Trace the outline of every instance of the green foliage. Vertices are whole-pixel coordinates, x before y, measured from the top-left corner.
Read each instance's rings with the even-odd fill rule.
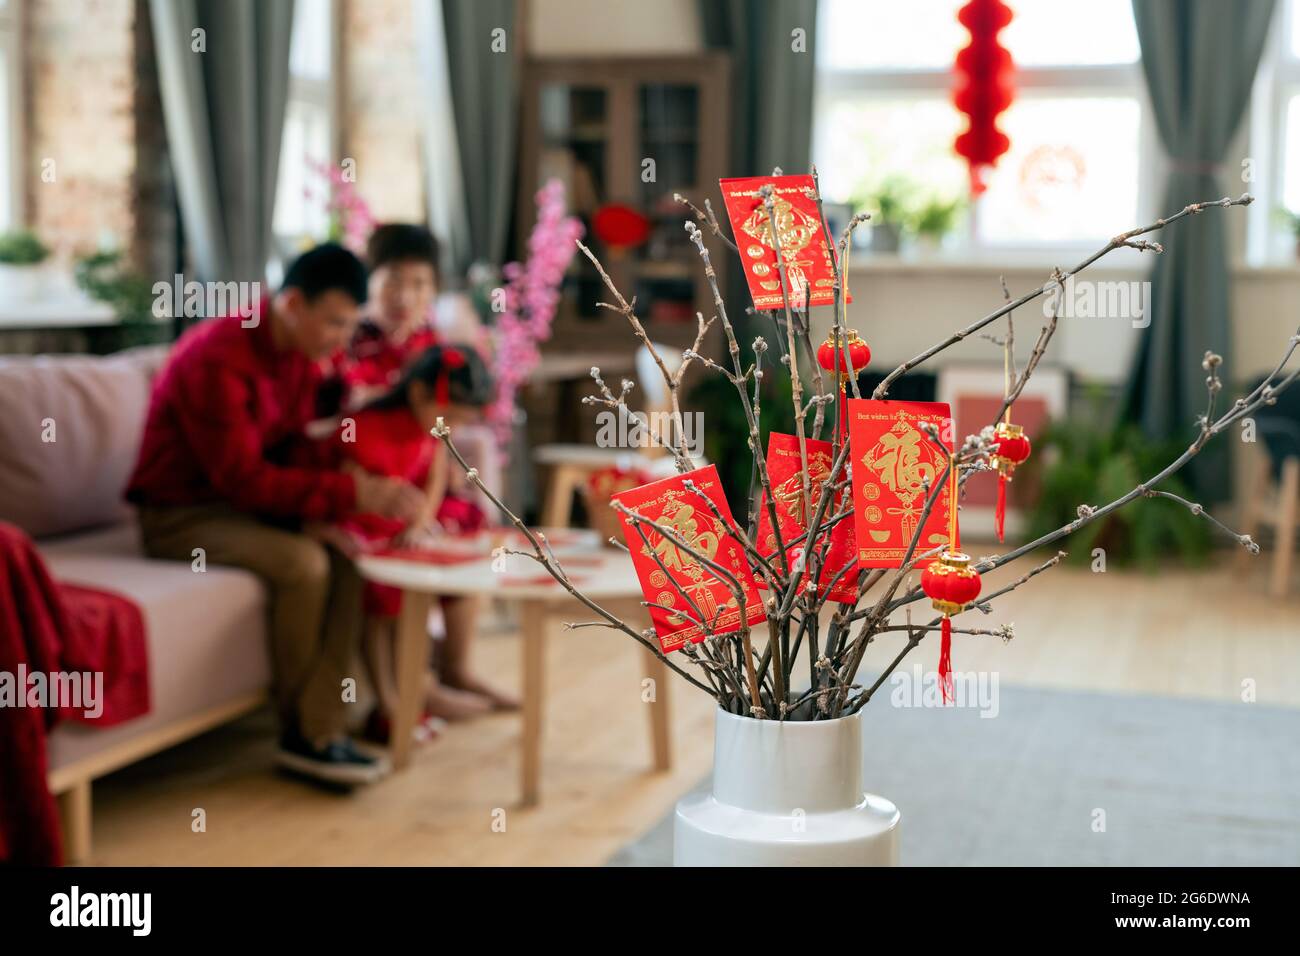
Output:
[[[704,412],[704,455],[716,466],[730,505],[739,521],[744,519],[754,457],[748,446],[748,424],[736,388],[720,374],[711,373],[701,378],[688,395],[688,406]],[[789,433],[795,431],[790,376],[781,373],[783,367],[775,364],[774,346],[764,363],[766,371],[760,393],[759,421],[761,442],[760,454],[765,454],[768,434],[773,430]]]
[[[939,239],[951,232],[964,208],[964,200],[960,197],[945,199],[939,196],[932,196],[917,207],[910,218],[910,227],[917,235]]]
[[[102,251],[79,260],[75,269],[75,278],[78,286],[91,297],[110,306],[121,323],[126,324],[154,323],[152,310],[154,298],[151,284],[146,278],[124,267],[119,251]]]
[[[1176,443],[1152,443],[1132,424],[1111,429],[1097,423],[1106,417],[1097,414],[1052,424],[1037,443],[1026,469],[1037,472],[1041,492],[1031,518],[1030,539],[1049,533],[1076,518],[1080,504],[1096,506],[1117,499],[1160,470],[1185,449]],[[1192,564],[1201,563],[1211,547],[1209,525],[1176,502],[1159,498],[1142,498],[1081,528],[1063,543],[1072,564],[1089,565],[1094,548],[1104,548],[1108,565],[1133,564],[1156,572],[1169,560]],[[1161,484],[1158,488],[1187,498],[1188,489],[1175,475]]]
[[[125,267],[120,251],[102,251],[78,260],[75,269],[75,282],[87,295],[110,306],[119,322],[118,328],[107,330],[103,352],[162,341],[170,335],[170,325],[157,321],[153,313],[154,296],[152,283],[145,277]]]
[[[49,250],[31,230],[21,229],[0,234],[0,264],[19,265],[35,265],[45,260],[49,254]]]
[[[1277,219],[1287,227],[1297,239],[1300,239],[1300,214],[1284,207],[1279,207],[1276,211]]]
[[[900,176],[887,176],[878,187],[859,202],[852,203],[856,207],[861,207],[872,211],[873,217],[872,222],[876,224],[887,224],[904,225],[908,218],[908,211],[913,201],[915,186],[905,178]]]

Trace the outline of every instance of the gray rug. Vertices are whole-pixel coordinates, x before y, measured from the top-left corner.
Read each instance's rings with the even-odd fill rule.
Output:
[[[1300,710],[1264,706],[1002,687],[997,717],[982,719],[975,708],[907,708],[891,706],[884,694],[866,708],[865,789],[891,798],[902,812],[901,862],[906,865],[1153,866],[1300,865]],[[672,855],[672,812],[608,862],[616,866],[668,866]],[[1104,832],[1094,832],[1098,811],[1104,811]]]

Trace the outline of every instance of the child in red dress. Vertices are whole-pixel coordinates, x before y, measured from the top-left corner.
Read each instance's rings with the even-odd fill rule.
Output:
[[[486,517],[479,505],[448,490],[451,461],[444,445],[429,434],[440,416],[451,428],[476,420],[491,397],[491,382],[481,358],[468,347],[434,346],[419,357],[385,395],[342,420],[333,445],[344,469],[355,468],[374,474],[403,478],[426,489],[425,509],[416,521],[409,524],[375,515],[354,515],[340,525],[368,551],[388,546],[415,547],[436,541],[436,533],[469,533],[486,527]],[[463,719],[495,709],[514,709],[518,701],[471,674],[468,656],[477,618],[477,602],[472,597],[443,597],[441,603],[446,629],[440,664],[440,680],[429,674],[426,713],[434,718]],[[395,624],[401,601],[400,590],[368,582],[365,597],[366,622],[365,656],[379,701],[369,725],[370,736],[384,740],[396,705]]]
[[[439,287],[439,247],[436,239],[423,225],[392,223],[377,227],[368,241],[366,258],[369,269],[369,314],[363,317],[347,349],[333,358],[322,392],[321,414],[332,414],[335,409],[353,410],[388,392],[397,383],[407,366],[440,340],[433,322]]]

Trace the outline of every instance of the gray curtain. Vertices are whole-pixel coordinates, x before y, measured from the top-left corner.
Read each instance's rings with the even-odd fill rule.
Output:
[[[810,161],[815,62],[814,42],[817,11],[817,0],[699,0],[706,47],[726,50],[732,58],[732,125],[731,176],[765,175],[777,165],[790,174],[808,172]],[[801,53],[793,50],[795,29],[802,30],[807,46]]]
[[[150,8],[165,123],[183,225],[197,271],[204,280],[262,281],[272,248],[271,230],[281,138],[288,87],[293,0],[151,0]]]
[[[727,51],[732,62],[730,176],[766,175],[779,166],[787,174],[802,174],[810,171],[815,67],[816,0],[699,0],[699,8],[706,47]],[[744,276],[735,256],[727,256],[725,287],[732,321],[744,323],[744,309],[751,301]],[[771,323],[757,322],[742,330],[741,341],[752,342],[752,330],[769,332]],[[802,30],[806,46],[800,53],[794,50],[796,28]],[[722,213],[718,195],[713,194],[715,209]],[[778,337],[777,346],[782,354],[785,349]]]
[[[1132,0],[1144,71],[1160,136],[1172,165],[1159,211],[1172,213],[1195,201],[1217,199],[1226,193],[1216,173],[1246,108],[1273,11],[1274,0],[1235,0],[1231,4],[1204,0]],[[1148,312],[1150,324],[1143,332],[1137,356],[1129,375],[1123,406],[1125,417],[1140,424],[1150,439],[1191,439],[1195,420],[1206,408],[1205,373],[1200,365],[1206,348],[1223,355],[1225,393],[1235,384],[1231,359],[1230,279],[1225,242],[1225,215],[1207,215],[1176,224],[1156,237],[1166,251],[1155,260]],[[1211,443],[1183,474],[1202,501],[1224,500],[1230,492],[1230,458],[1225,442]]]
[[[452,264],[456,275],[462,275],[471,262],[482,260],[498,266],[504,261],[514,196],[513,179],[517,160],[516,143],[522,37],[516,27],[516,0],[442,0],[447,60],[469,231],[468,244],[452,242],[461,260]],[[504,30],[505,50],[493,50],[494,30]]]

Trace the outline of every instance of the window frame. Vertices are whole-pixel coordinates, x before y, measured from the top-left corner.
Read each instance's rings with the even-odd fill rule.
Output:
[[[1257,200],[1248,214],[1245,259],[1253,267],[1294,266],[1299,239],[1292,237],[1275,213],[1284,205],[1286,176],[1288,120],[1287,110],[1290,99],[1300,95],[1300,52],[1291,50],[1291,32],[1300,13],[1298,0],[1285,0],[1277,5],[1251,95],[1247,155],[1256,171],[1262,164],[1264,173],[1242,183],[1243,191],[1250,191]],[[1225,177],[1233,171],[1225,170]]]
[[[0,6],[0,48],[3,52],[7,95],[3,104],[4,114],[0,120],[4,125],[7,147],[0,156],[0,176],[3,180],[7,200],[4,215],[0,215],[0,231],[20,228],[25,222],[25,166],[24,51],[22,40],[24,25],[24,0],[5,0]]]
[[[339,0],[325,0],[328,21],[328,57],[327,74],[323,79],[293,73],[291,58],[285,109],[285,125],[294,106],[304,106],[324,114],[328,155],[322,158],[327,164],[336,165],[340,162],[342,150],[342,101],[341,6]],[[295,249],[304,236],[272,231],[276,248],[286,256]],[[282,125],[280,163],[285,162],[284,143],[284,127]],[[299,25],[295,15],[294,29]]]
[[[1139,59],[1128,63],[1030,66],[1016,66],[1016,100],[1036,98],[1081,99],[1121,95],[1135,98],[1139,111],[1136,222],[1117,226],[1117,232],[1154,219],[1165,163]],[[821,141],[820,122],[837,103],[868,98],[949,98],[953,78],[949,67],[917,68],[827,68],[818,63],[816,69],[814,105],[814,157]],[[1002,257],[1008,254],[1051,256],[1094,251],[1098,243],[1093,240],[1076,241],[1022,240],[992,241],[979,239],[980,199],[972,201],[956,247],[943,253],[943,257],[963,260]]]

